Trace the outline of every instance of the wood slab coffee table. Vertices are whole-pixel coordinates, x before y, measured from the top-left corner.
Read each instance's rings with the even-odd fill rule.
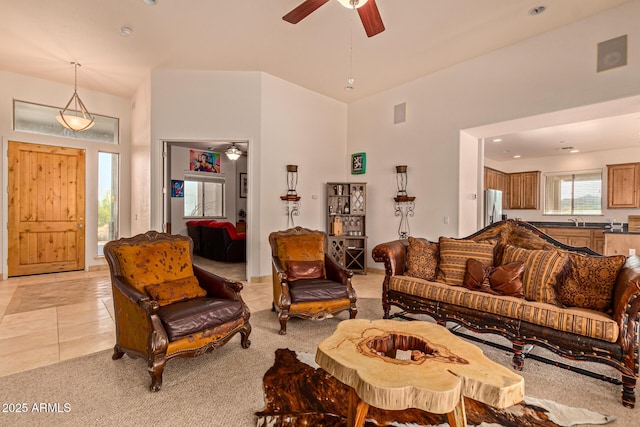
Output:
[[[401,410],[409,408],[417,408],[433,413],[446,414],[451,427],[467,427],[464,406],[464,396],[498,408],[505,408],[520,402],[524,399],[524,381],[521,376],[485,357],[481,349],[457,337],[442,326],[420,321],[405,322],[389,320],[374,320],[353,319],[340,322],[334,334],[319,343],[315,361],[325,370],[337,379],[350,387],[348,426],[363,426],[369,406],[390,410]]]

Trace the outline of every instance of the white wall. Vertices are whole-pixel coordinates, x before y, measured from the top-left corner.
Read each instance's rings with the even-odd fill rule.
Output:
[[[298,181],[297,192],[301,197],[301,215],[295,218],[295,225],[313,229],[325,230],[325,217],[324,184],[329,181],[346,179],[346,105],[268,74],[262,73],[261,162],[260,185],[258,189],[260,196],[261,232],[259,239],[262,245],[261,254],[261,276],[270,275],[271,256],[267,238],[270,232],[287,229],[287,219],[284,208],[284,203],[278,198],[287,193],[286,164],[298,164]]]
[[[300,165],[298,191],[302,198],[302,213],[295,224],[315,228],[323,228],[322,183],[330,179],[341,179],[345,178],[346,108],[344,104],[264,73],[156,70],[151,73],[151,146],[149,163],[151,167],[151,228],[162,227],[162,161],[161,157],[162,141],[200,141],[213,140],[248,141],[250,154],[248,160],[249,196],[247,200],[247,250],[248,276],[250,280],[271,275],[270,251],[267,239],[269,232],[286,228],[286,219],[279,196],[286,193],[286,164],[294,163]],[[144,190],[145,182],[133,182],[133,191]]]
[[[151,142],[151,80],[149,75],[138,88],[134,97],[132,112],[131,149],[130,165],[131,169],[131,235],[144,233],[150,229],[151,208],[150,204],[151,180],[150,168]]]
[[[582,216],[586,222],[609,222],[614,219],[618,222],[627,222],[628,215],[638,215],[640,211],[636,209],[610,209],[606,208],[607,170],[606,165],[622,163],[640,162],[640,147],[634,148],[601,151],[588,153],[578,153],[570,155],[531,159],[524,159],[493,163],[496,169],[506,172],[512,172],[538,170],[542,172],[540,188],[540,210],[509,210],[503,211],[511,218],[517,217],[530,221],[567,221],[567,216],[549,215],[543,215],[544,187],[544,174],[550,172],[560,172],[586,170],[601,169],[603,174],[603,215]]]
[[[104,264],[104,257],[97,257],[97,212],[98,206],[97,183],[98,151],[118,153],[120,157],[120,233],[127,236],[130,232],[130,188],[126,183],[130,182],[131,169],[128,160],[130,156],[130,136],[131,128],[129,100],[79,88],[79,95],[91,113],[120,118],[120,144],[117,145],[83,140],[80,132],[76,138],[43,135],[13,131],[13,99],[63,108],[73,93],[73,86],[61,84],[8,72],[0,71],[0,138],[2,142],[2,157],[3,171],[1,181],[2,193],[0,215],[0,238],[2,242],[0,270],[6,273],[7,253],[7,200],[6,196],[7,174],[7,155],[8,141],[12,141],[86,149],[86,211],[85,258],[87,267]]]
[[[370,246],[397,238],[397,219],[393,215],[391,199],[396,191],[393,176],[393,165],[407,164],[409,177],[408,193],[416,196],[415,216],[410,219],[412,234],[436,240],[439,236],[458,236],[458,230],[467,229],[467,224],[459,225],[460,198],[465,190],[459,182],[460,177],[469,178],[460,169],[460,131],[468,128],[551,112],[640,94],[640,63],[636,46],[640,37],[640,2],[635,1],[606,12],[449,68],[349,105],[348,110],[348,152],[367,151],[367,173],[362,178],[369,182],[368,230]],[[629,65],[602,73],[596,73],[596,43],[624,34],[629,34]],[[403,102],[407,102],[407,122],[393,125],[393,106]],[[442,223],[445,216],[452,218],[449,224]]]

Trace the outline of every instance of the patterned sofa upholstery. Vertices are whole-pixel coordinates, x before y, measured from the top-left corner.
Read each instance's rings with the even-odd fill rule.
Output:
[[[413,314],[427,314],[443,325],[451,321],[475,332],[500,334],[512,342],[514,368],[521,371],[526,354],[522,351],[526,345],[538,345],[569,359],[602,363],[613,367],[621,373],[623,386],[622,401],[625,406],[633,407],[635,403],[635,387],[638,376],[638,346],[640,335],[639,314],[640,306],[640,259],[636,257],[604,257],[586,248],[576,248],[562,244],[526,222],[507,220],[489,226],[463,239],[440,238],[438,243],[412,238],[379,244],[372,250],[374,260],[385,264],[382,301],[385,318],[409,317]],[[521,287],[518,293],[508,294],[495,289],[487,276],[493,271],[520,267],[518,283]],[[470,263],[486,266],[486,274],[474,283]],[[391,313],[392,306],[398,307],[402,311]]]

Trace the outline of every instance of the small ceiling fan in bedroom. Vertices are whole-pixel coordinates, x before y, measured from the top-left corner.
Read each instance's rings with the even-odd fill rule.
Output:
[[[362,22],[368,37],[372,37],[384,31],[385,29],[378,9],[375,0],[338,0],[344,7],[356,9]],[[284,20],[293,24],[296,24],[305,18],[330,0],[306,0],[283,17]]]

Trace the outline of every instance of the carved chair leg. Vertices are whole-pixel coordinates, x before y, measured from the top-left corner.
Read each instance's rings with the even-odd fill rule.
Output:
[[[165,361],[164,356],[161,360],[151,361],[149,362],[148,371],[151,377],[152,381],[150,387],[150,391],[155,392],[159,391],[162,385],[162,376],[164,368],[166,364],[166,359]]]
[[[124,354],[124,353],[117,344],[114,347],[114,351],[112,356],[112,360],[116,360],[122,358]]]
[[[352,307],[349,309],[350,317],[348,318],[352,319],[355,319],[357,315],[358,311],[356,307]]]
[[[635,404],[635,394],[636,378],[630,376],[622,375],[622,381],[623,385],[622,394],[622,403],[625,407],[634,408]]]
[[[288,314],[288,310],[282,310],[279,315],[279,320],[281,328],[280,329],[279,334],[282,335],[286,335],[286,324],[288,320],[289,316]]]
[[[523,353],[524,343],[517,341],[513,341],[512,345],[513,353],[514,353],[512,361],[513,368],[518,371],[522,371],[523,367],[524,359]]]
[[[249,336],[251,332],[251,326],[247,323],[241,331],[240,330],[241,338],[241,344],[242,348],[246,349],[250,347],[251,341],[249,340]]]

